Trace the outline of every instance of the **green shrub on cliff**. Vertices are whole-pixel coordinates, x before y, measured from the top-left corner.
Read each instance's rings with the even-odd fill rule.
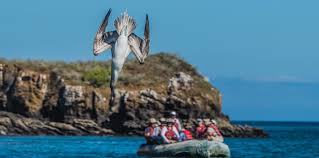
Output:
[[[109,69],[99,67],[86,71],[83,75],[83,79],[85,82],[89,82],[92,86],[97,87],[106,86],[104,85],[109,85],[110,81],[110,79],[111,73]]]

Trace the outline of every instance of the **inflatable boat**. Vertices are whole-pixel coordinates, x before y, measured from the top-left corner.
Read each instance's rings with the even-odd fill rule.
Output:
[[[180,142],[171,144],[155,145],[147,145],[145,144],[141,145],[137,152],[138,156],[157,157],[201,157],[205,158],[212,157],[230,157],[230,152],[229,147],[225,144],[221,142],[204,140],[190,140],[188,141]]]

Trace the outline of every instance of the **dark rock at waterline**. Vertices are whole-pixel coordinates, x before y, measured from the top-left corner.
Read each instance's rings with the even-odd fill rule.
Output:
[[[27,118],[21,115],[8,112],[0,111],[0,135],[114,135],[113,131],[108,129],[102,128],[93,121],[92,120],[76,119],[69,123],[55,122],[40,121],[40,120],[32,118]]]
[[[128,61],[124,69],[118,84],[118,93],[116,101],[116,106],[112,108],[114,112],[109,112],[109,88],[93,85],[97,82],[87,82],[85,74],[96,67],[108,67],[103,63],[82,63],[73,65],[62,63],[45,63],[38,61],[33,62],[38,64],[33,64],[29,61],[17,63],[13,61],[4,61],[0,62],[0,115],[0,134],[5,135],[107,135],[111,134],[128,135],[142,135],[148,119],[152,117],[158,118],[167,116],[167,113],[173,110],[177,112],[180,119],[184,122],[194,126],[194,120],[197,118],[212,118],[216,119],[223,134],[228,137],[262,137],[267,136],[263,130],[247,126],[232,125],[229,121],[229,118],[221,112],[222,108],[222,100],[220,92],[210,84],[189,64],[175,56],[166,54],[157,54],[159,55],[150,56],[144,65],[136,65],[135,61]],[[94,81],[99,79],[92,78]]]

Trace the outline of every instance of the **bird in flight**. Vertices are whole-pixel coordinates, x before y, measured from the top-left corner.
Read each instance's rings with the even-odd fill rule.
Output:
[[[117,30],[111,31],[105,31],[108,24],[109,17],[111,13],[111,8],[107,13],[98,30],[94,40],[93,49],[93,54],[96,56],[109,49],[111,49],[112,56],[111,75],[111,81],[110,86],[111,90],[110,107],[111,112],[114,105],[114,100],[116,96],[115,89],[116,83],[119,77],[119,75],[128,56],[132,51],[141,65],[143,64],[145,59],[149,53],[150,38],[149,27],[149,21],[147,13],[146,16],[146,21],[144,31],[144,38],[140,38],[135,34],[133,32],[136,27],[136,23],[134,19],[128,15],[127,10],[123,13],[114,21],[114,25]]]

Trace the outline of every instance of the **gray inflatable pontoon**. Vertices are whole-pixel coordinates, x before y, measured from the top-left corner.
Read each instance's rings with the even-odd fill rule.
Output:
[[[154,145],[141,145],[137,152],[138,156],[160,157],[201,157],[205,158],[214,157],[230,157],[230,152],[229,148],[226,144],[219,142],[215,141],[199,140],[190,140],[188,141],[180,142],[172,144]]]

